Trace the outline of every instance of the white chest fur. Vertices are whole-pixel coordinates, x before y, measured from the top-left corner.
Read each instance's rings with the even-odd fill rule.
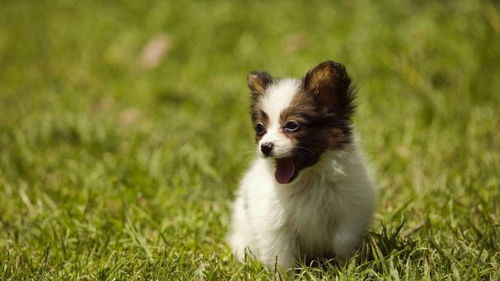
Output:
[[[282,185],[277,183],[273,176],[274,168],[270,160],[260,158],[256,159],[242,181],[233,209],[232,227],[229,240],[235,254],[242,260],[246,248],[266,265],[273,266],[277,258],[280,265],[284,267],[291,267],[295,261],[305,256],[312,257],[336,257],[342,259],[348,258],[359,244],[364,233],[369,226],[375,205],[376,194],[373,182],[361,156],[353,145],[342,151],[329,151],[324,153],[319,162],[312,167],[305,169],[293,183]]]

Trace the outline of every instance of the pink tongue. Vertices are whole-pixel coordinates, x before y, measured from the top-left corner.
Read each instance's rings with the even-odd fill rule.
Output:
[[[276,159],[277,167],[276,166],[275,177],[279,184],[286,184],[291,182],[294,176],[295,172],[295,165],[293,159],[294,158],[284,158],[280,159]]]

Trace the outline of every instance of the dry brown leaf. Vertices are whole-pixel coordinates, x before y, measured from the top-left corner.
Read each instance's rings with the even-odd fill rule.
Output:
[[[131,108],[123,110],[120,114],[120,121],[122,124],[129,125],[135,123],[140,117],[140,111],[137,109]]]
[[[165,34],[158,34],[146,43],[142,50],[140,55],[139,62],[141,68],[146,70],[150,70],[156,68],[166,56],[170,50],[172,45],[171,39],[169,35]]]

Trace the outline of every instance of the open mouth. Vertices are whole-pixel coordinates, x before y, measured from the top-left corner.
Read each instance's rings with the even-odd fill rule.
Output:
[[[287,184],[291,182],[296,178],[298,174],[298,170],[296,166],[296,164],[292,156],[287,158],[277,158],[276,160],[276,164],[275,177],[278,183],[283,184]]]

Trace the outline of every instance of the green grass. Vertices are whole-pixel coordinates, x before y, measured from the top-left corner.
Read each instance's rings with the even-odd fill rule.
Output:
[[[334,4],[318,1],[291,2],[253,1],[4,1],[0,5],[0,280],[259,280],[300,278],[304,280],[500,280],[500,7],[493,1],[338,1]],[[301,76],[311,67],[328,58],[344,63],[359,88],[358,109],[355,121],[367,155],[376,172],[380,195],[374,227],[356,257],[344,266],[309,267],[305,265],[294,275],[267,271],[252,258],[242,265],[234,260],[224,239],[227,231],[231,202],[239,179],[253,155],[253,138],[248,113],[248,94],[245,77],[248,70],[264,69],[278,76]],[[158,34],[168,34],[173,46],[158,67],[148,70],[140,69],[137,59],[144,45]]]

